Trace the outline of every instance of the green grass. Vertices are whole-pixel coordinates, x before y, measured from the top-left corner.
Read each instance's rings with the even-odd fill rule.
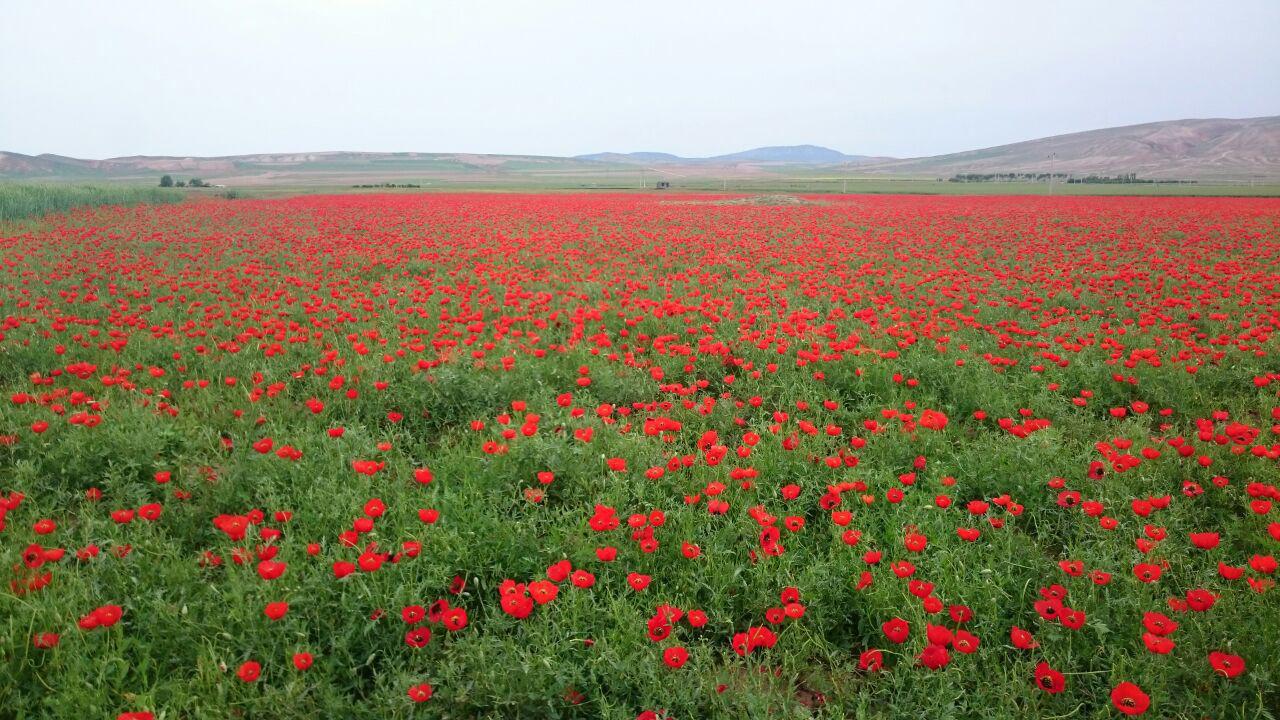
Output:
[[[916,178],[854,178],[846,179],[825,175],[820,177],[784,176],[756,180],[728,179],[726,183],[712,179],[678,180],[672,184],[676,190],[747,192],[789,192],[802,194],[888,194],[963,195],[1044,195],[1085,196],[1186,196],[1267,197],[1280,196],[1280,183],[1239,183],[1211,182],[1180,184],[1071,184],[1054,183],[1051,194],[1048,183],[1026,182],[1004,182],[962,183]]]
[[[36,218],[85,206],[120,205],[135,205],[143,203],[170,203],[182,201],[187,195],[181,190],[120,184],[78,184],[0,183],[0,221],[7,221]]]

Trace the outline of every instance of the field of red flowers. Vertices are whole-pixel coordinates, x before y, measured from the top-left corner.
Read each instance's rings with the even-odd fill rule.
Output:
[[[1280,594],[1274,589],[1280,545],[1280,202],[1260,199],[833,197],[802,205],[725,204],[712,197],[490,194],[307,197],[88,210],[4,230],[0,245],[0,715],[22,718],[755,717],[1262,718],[1280,709]]]

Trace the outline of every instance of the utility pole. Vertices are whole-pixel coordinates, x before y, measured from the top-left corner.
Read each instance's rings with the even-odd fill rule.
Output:
[[[1056,157],[1056,152],[1051,152],[1048,156],[1050,167],[1049,190],[1049,195],[1053,195],[1054,189],[1054,169]]]
[[[642,187],[642,189],[646,189],[645,171],[642,167],[641,173]]]
[[[847,194],[847,182],[848,182],[847,178],[843,178],[842,181],[842,194]]]

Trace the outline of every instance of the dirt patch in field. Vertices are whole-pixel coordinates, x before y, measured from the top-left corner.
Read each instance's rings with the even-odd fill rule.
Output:
[[[792,195],[780,194],[769,194],[723,200],[692,200],[666,201],[662,204],[727,206],[744,205],[769,206],[814,205],[827,204]]]

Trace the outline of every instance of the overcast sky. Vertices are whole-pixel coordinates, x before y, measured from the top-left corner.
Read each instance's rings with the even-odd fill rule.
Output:
[[[938,154],[1099,127],[1190,117],[1249,117],[1280,114],[1280,0],[1199,2],[1116,0],[941,2],[623,0],[497,2],[409,0],[0,0],[0,150],[97,158],[136,154],[209,155],[318,150],[449,151],[565,155],[602,151],[659,150],[697,157],[764,145],[813,143],[855,154],[910,156]]]

